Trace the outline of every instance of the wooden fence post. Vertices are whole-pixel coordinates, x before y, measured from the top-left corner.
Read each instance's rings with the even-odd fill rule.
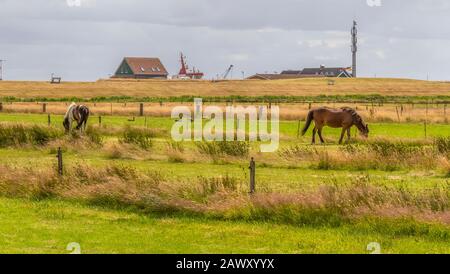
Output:
[[[42,108],[42,112],[45,113],[46,113],[47,109],[47,104],[45,103],[43,103]]]
[[[297,139],[299,139],[300,138],[300,134],[301,120],[298,121],[297,135]]]
[[[140,115],[141,117],[144,116],[144,104],[142,103],[140,103]]]
[[[255,162],[253,157],[252,156],[250,163],[250,168],[249,166],[250,172],[250,194],[254,194],[256,190],[256,179],[255,181],[256,175],[256,167]]]
[[[48,114],[48,126],[51,126],[51,116],[52,115]]]
[[[102,124],[102,116],[99,116],[98,118],[99,126],[103,125]]]
[[[425,139],[427,139],[427,121],[424,121],[424,131]]]
[[[61,147],[59,147],[58,150],[57,154],[58,164],[58,173],[61,177],[63,174],[63,157]]]

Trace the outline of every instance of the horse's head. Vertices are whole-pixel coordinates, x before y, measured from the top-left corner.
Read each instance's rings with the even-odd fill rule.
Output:
[[[65,118],[63,122],[63,125],[67,133],[68,132],[70,131],[70,126],[69,119]]]
[[[360,128],[359,128],[361,135],[365,137],[366,138],[368,138],[369,134],[369,129],[368,124],[366,124],[362,123]]]

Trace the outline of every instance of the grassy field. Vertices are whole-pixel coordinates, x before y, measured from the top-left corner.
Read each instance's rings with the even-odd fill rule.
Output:
[[[283,120],[293,121],[304,120],[310,109],[325,106],[336,108],[345,107],[351,107],[357,110],[359,114],[363,116],[367,122],[395,122],[422,123],[426,121],[429,123],[448,123],[450,109],[448,104],[388,103],[378,104],[349,102],[345,103],[333,103],[319,102],[317,103],[284,103],[276,104],[280,110],[280,119]],[[70,102],[6,102],[3,103],[1,112],[6,113],[49,114],[64,115]],[[92,115],[100,116],[128,116],[132,117],[140,115],[140,107],[141,103],[131,102],[114,103],[98,102],[76,102],[88,106]],[[152,117],[170,117],[173,109],[178,106],[184,106],[190,108],[193,112],[193,101],[188,102],[143,103],[143,116]],[[205,106],[211,105],[218,106],[224,109],[228,106],[227,103],[214,102],[204,102]],[[235,103],[234,106],[249,106],[249,103]],[[257,106],[267,106],[267,103],[259,102]]]
[[[351,143],[340,146],[336,144],[339,130],[325,129],[326,145],[310,146],[310,134],[297,138],[298,122],[282,121],[280,126],[281,142],[278,153],[264,154],[259,152],[257,143],[249,145],[247,153],[240,143],[216,154],[193,142],[175,144],[169,140],[169,133],[174,120],[162,117],[139,117],[132,121],[126,116],[104,116],[100,127],[95,116],[91,118],[90,130],[85,137],[63,135],[60,115],[52,115],[52,125],[47,127],[47,114],[0,114],[0,207],[0,253],[69,253],[64,249],[69,242],[79,242],[85,253],[367,253],[367,243],[380,242],[383,253],[450,253],[447,243],[450,237],[449,140],[450,126],[446,123],[428,124],[426,139],[423,123],[389,122],[372,123],[370,140],[354,139]],[[257,163],[257,195],[248,196],[248,160],[255,156]],[[56,175],[56,147],[62,147],[64,152],[65,176]],[[123,139],[130,131],[135,135],[130,139]]]
[[[329,86],[326,78],[276,81],[228,81],[215,83],[207,81],[101,81],[93,83],[64,83],[56,86],[41,82],[0,82],[0,95],[3,109],[0,113],[0,253],[69,253],[65,247],[72,242],[80,243],[83,253],[368,253],[367,244],[374,242],[380,243],[383,253],[450,253],[450,128],[448,111],[445,104],[425,103],[435,100],[449,100],[450,83],[391,79],[337,79],[335,86]],[[337,145],[340,130],[327,128],[323,131],[327,144],[311,146],[311,130],[304,136],[298,136],[310,103],[289,103],[292,98],[281,104],[280,147],[276,153],[260,153],[259,143],[233,142],[173,142],[169,134],[174,121],[168,117],[172,108],[180,103],[166,101],[162,103],[155,99],[172,97],[192,108],[191,96],[221,97],[219,105],[225,106],[224,101],[256,100],[265,105],[268,97],[292,96],[299,98],[320,99],[313,107],[324,104],[335,107],[346,105],[356,108],[370,125],[370,138],[364,139],[353,129],[351,142]],[[83,98],[93,111],[88,131],[82,136],[77,134],[65,135],[61,126],[64,111],[72,97]],[[257,190],[255,194],[249,195],[249,159],[255,157]],[[351,100],[396,97],[401,103],[359,103]],[[64,175],[57,174],[55,154],[62,147],[64,164]],[[145,101],[145,117],[137,117],[139,101]],[[43,114],[41,101],[47,101],[47,112]],[[344,95],[346,104],[334,102]],[[47,113],[52,117],[49,126]]]
[[[0,253],[22,253],[33,254],[37,253],[68,254],[66,248],[69,243],[75,242],[80,244],[82,253],[143,253],[147,254],[168,253],[290,253],[370,253],[366,246],[371,242],[380,242],[383,253],[450,253],[450,248],[445,237],[438,235],[449,235],[450,229],[438,225],[430,226],[427,234],[419,237],[413,234],[420,232],[420,225],[413,222],[387,222],[386,226],[392,226],[392,233],[368,229],[367,224],[357,223],[336,228],[328,227],[300,227],[271,223],[252,223],[236,221],[222,221],[173,215],[169,216],[150,214],[143,215],[123,210],[112,210],[86,205],[55,200],[35,201],[1,198],[0,203]]]
[[[382,96],[450,96],[450,83],[401,79],[335,79],[336,83],[332,86],[328,85],[328,79],[318,79],[305,79],[266,81],[255,80],[214,82],[208,81],[180,81],[136,80],[102,80],[95,82],[69,82],[55,85],[45,82],[5,81],[0,82],[0,97],[31,98],[68,98],[75,97],[84,99],[98,97],[118,97],[122,96],[137,97],[164,97],[196,96],[207,97],[248,96],[299,96],[303,97],[325,95],[329,96],[344,95],[369,95],[376,94]]]

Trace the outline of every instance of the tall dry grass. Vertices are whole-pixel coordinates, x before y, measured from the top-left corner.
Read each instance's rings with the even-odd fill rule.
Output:
[[[280,150],[279,156],[287,161],[304,162],[311,163],[311,168],[326,170],[342,169],[349,170],[371,170],[369,169],[390,171],[407,168],[428,170],[445,169],[450,157],[448,150],[450,147],[450,137],[442,137],[434,139],[436,141],[407,141],[403,140],[397,141],[393,141],[379,138],[361,142],[350,143],[340,147],[338,150],[332,150],[322,147],[315,147],[293,146]]]
[[[301,225],[329,225],[336,226],[368,217],[395,218],[409,218],[422,221],[430,221],[450,224],[450,184],[444,182],[422,192],[404,187],[380,185],[372,182],[369,176],[361,176],[348,183],[329,182],[324,183],[313,190],[291,193],[260,192],[254,195],[249,195],[247,186],[242,179],[226,176],[211,178],[200,177],[188,182],[174,182],[169,180],[161,173],[157,171],[140,172],[131,167],[120,165],[94,168],[80,163],[67,169],[65,175],[61,177],[51,170],[39,170],[0,165],[0,195],[7,197],[37,199],[60,198],[112,208],[121,208],[126,207],[143,213],[156,212],[167,214],[172,213],[190,214],[229,220],[258,220]]]
[[[335,79],[335,86],[328,85],[328,78],[306,78],[302,79],[267,81],[254,80],[238,81],[228,81],[214,82],[206,80],[200,81],[175,81],[153,80],[103,80],[95,82],[64,82],[59,85],[53,85],[47,82],[19,81],[1,81],[0,86],[0,97],[14,96],[20,98],[35,98],[39,97],[54,98],[70,98],[75,97],[84,98],[118,96],[147,97],[165,97],[197,95],[201,97],[210,96],[274,96],[278,95],[291,96],[309,96],[355,94],[373,94],[407,96],[449,95],[450,89],[450,84],[446,82],[425,81],[402,79],[365,78],[349,79]]]
[[[348,106],[355,108],[364,118],[367,122],[422,122],[426,121],[430,123],[448,123],[450,118],[450,108],[443,105],[429,104],[428,106],[423,104],[385,104],[381,105],[361,104],[325,103],[318,103],[316,104],[311,104],[311,108],[326,106],[337,108]],[[93,115],[98,115],[103,116],[107,115],[138,116],[140,113],[140,103],[85,103],[90,109]],[[144,115],[151,117],[170,117],[172,109],[177,106],[185,106],[194,111],[193,103],[163,103],[162,105],[158,103],[144,103]],[[296,104],[289,104],[279,104],[280,110],[280,119],[285,120],[304,120],[310,108],[309,104],[300,103]],[[3,108],[5,113],[42,113],[42,103],[13,102],[15,103],[4,103]],[[66,112],[69,103],[63,102],[48,102],[46,109],[47,113],[62,115]],[[225,109],[226,104],[222,103],[205,103],[205,106],[210,105],[215,105]],[[260,102],[253,105],[265,105],[266,103]],[[245,106],[249,104],[241,104]]]

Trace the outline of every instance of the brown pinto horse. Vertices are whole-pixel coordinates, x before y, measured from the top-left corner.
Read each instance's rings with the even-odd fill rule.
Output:
[[[342,128],[341,138],[340,136],[339,144],[342,144],[343,139],[346,131],[347,132],[348,140],[350,140],[351,136],[350,128],[355,125],[361,134],[367,138],[369,133],[368,124],[364,123],[360,115],[353,109],[348,107],[344,107],[339,109],[334,109],[323,107],[322,108],[312,109],[308,114],[306,123],[302,131],[302,136],[304,136],[310,126],[312,121],[314,120],[315,124],[313,131],[312,143],[315,144],[315,136],[317,132],[319,136],[321,143],[324,143],[324,140],[322,136],[322,130],[324,126],[328,126],[334,128]]]
[[[83,105],[78,105],[74,103],[72,103],[68,108],[63,121],[63,125],[66,131],[66,133],[70,133],[72,129],[72,125],[73,121],[76,121],[77,123],[76,129],[81,131],[86,130],[86,128],[90,113],[89,108]]]

